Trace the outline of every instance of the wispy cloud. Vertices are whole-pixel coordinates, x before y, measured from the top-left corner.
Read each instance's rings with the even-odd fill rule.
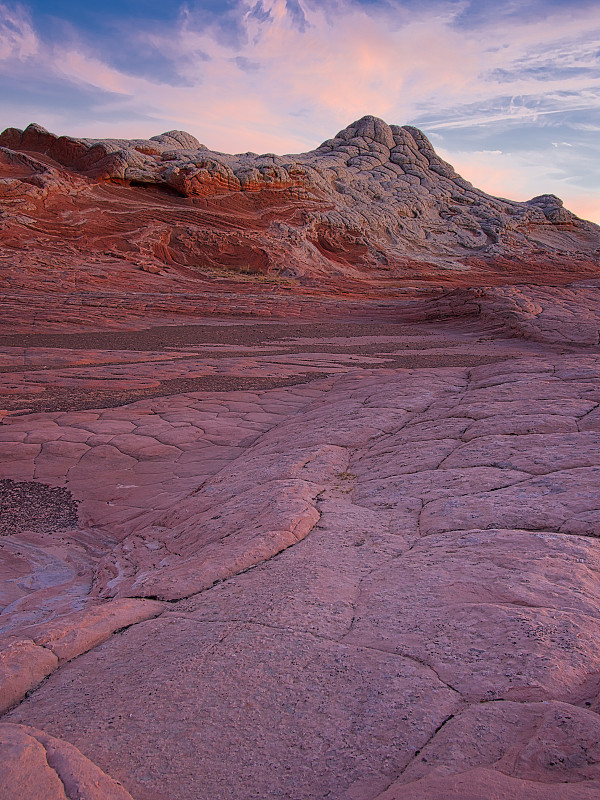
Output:
[[[84,35],[51,40],[41,36],[25,6],[0,4],[0,74],[17,76],[26,85],[42,73],[63,88],[64,98],[76,91],[77,104],[43,109],[39,121],[67,133],[95,136],[109,135],[140,136],[175,127],[189,129],[210,147],[230,151],[248,150],[290,152],[311,148],[359,116],[370,112],[394,123],[416,123],[435,136],[452,162],[462,159],[469,178],[492,192],[492,172],[508,170],[507,155],[495,164],[490,153],[467,159],[458,137],[479,143],[475,151],[498,150],[497,137],[518,129],[526,139],[514,158],[528,159],[513,171],[525,196],[552,190],[543,182],[557,183],[543,153],[557,153],[551,142],[567,142],[576,151],[600,126],[600,22],[596,4],[566,7],[541,0],[546,12],[524,17],[514,3],[500,12],[476,13],[476,4],[465,2],[414,3],[410,2],[361,3],[357,0],[242,0],[224,5],[223,14],[210,13],[196,4],[182,5],[171,24],[137,26],[130,40],[129,67],[119,55],[123,40],[88,43]],[[24,109],[14,97],[6,107],[17,116],[6,124],[25,124]],[[150,53],[165,66],[159,79],[155,70],[143,69]],[[503,185],[497,175],[496,184],[506,186],[504,194],[514,197],[509,177]],[[539,133],[548,126],[560,127],[548,138]]]
[[[0,60],[5,62],[11,59],[22,61],[36,55],[39,49],[39,42],[29,16],[25,9],[21,6],[10,7],[4,4],[0,4]]]

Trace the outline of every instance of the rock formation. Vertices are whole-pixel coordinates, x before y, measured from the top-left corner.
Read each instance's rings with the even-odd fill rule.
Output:
[[[0,796],[16,800],[247,800],[258,797],[322,800],[593,800],[600,795],[600,276],[598,227],[577,219],[548,195],[523,204],[492,198],[473,188],[438,159],[422,133],[365,117],[310,154],[281,157],[211,153],[188,134],[172,132],[141,142],[76,140],[52,135],[37,126],[3,132],[1,142],[0,462]]]
[[[309,153],[283,156],[249,153],[229,155],[209,150],[188,133],[173,130],[147,140],[92,140],[53,135],[34,123],[23,131],[9,128],[0,135],[0,162],[8,176],[1,185],[5,229],[41,217],[45,228],[68,238],[84,252],[114,248],[143,262],[147,269],[170,266],[206,270],[222,268],[255,273],[272,273],[305,278],[438,278],[449,271],[453,280],[488,275],[495,281],[517,274],[553,277],[596,272],[600,261],[600,229],[568,212],[557,197],[546,194],[523,203],[495,198],[473,187],[437,155],[425,135],[415,127],[390,125],[367,115]],[[80,240],[81,226],[85,225],[85,243]]]

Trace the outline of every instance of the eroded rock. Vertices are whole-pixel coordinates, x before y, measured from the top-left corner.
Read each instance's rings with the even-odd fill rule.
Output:
[[[29,618],[27,605],[5,610],[31,648],[54,658],[47,679],[4,717],[12,724],[29,725],[70,742],[137,797],[161,800],[167,793],[181,800],[259,795],[365,800],[434,797],[593,798],[598,791],[599,628],[596,409],[598,405],[598,355],[588,351],[562,356],[544,346],[511,339],[501,344],[471,332],[454,343],[470,352],[503,352],[496,364],[402,368],[331,362],[331,376],[284,389],[160,397],[117,408],[5,417],[2,427],[17,469],[41,469],[48,456],[31,439],[85,443],[87,450],[64,449],[55,477],[81,499],[79,524],[104,532],[103,549],[91,563],[92,575],[82,609],[53,619]],[[314,337],[307,337],[301,355],[308,363],[325,363]],[[297,364],[298,353],[276,353],[280,368]]]
[[[131,800],[131,796],[119,783],[108,776],[73,746],[29,726],[0,723],[0,757],[3,765],[0,771],[0,789],[2,796],[14,800],[70,800],[75,797],[79,800]]]
[[[94,199],[108,201],[106,193],[98,198],[97,182],[116,182],[132,189],[112,196],[115,205],[138,196],[152,212],[148,217],[137,205],[133,214],[122,209],[129,216],[131,231],[118,247],[146,271],[157,271],[162,266],[219,269],[327,278],[341,276],[368,279],[438,277],[460,279],[461,273],[501,275],[542,273],[554,275],[597,273],[599,264],[600,228],[571,214],[554,195],[542,195],[524,203],[495,198],[473,187],[437,155],[425,135],[415,127],[390,125],[377,118],[366,115],[312,151],[297,155],[225,154],[208,150],[187,132],[171,131],[148,140],[98,140],[58,137],[33,124],[22,131],[9,127],[0,137],[2,159],[11,178],[2,188],[7,210],[5,226],[19,225],[15,212],[44,216],[43,202],[51,191],[54,205],[68,202],[71,224],[64,222],[64,234],[72,238],[77,217],[85,215],[88,238],[85,250],[120,236],[109,215],[92,222]]]

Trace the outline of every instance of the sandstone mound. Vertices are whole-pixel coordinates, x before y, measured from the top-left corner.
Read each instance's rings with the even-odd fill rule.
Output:
[[[366,115],[314,150],[297,156],[247,153],[232,155],[210,151],[187,132],[171,131],[147,140],[96,140],[57,136],[34,124],[21,131],[10,127],[0,135],[0,167],[6,176],[0,185],[0,201],[6,209],[2,227],[19,239],[33,223],[38,231],[66,237],[76,249],[81,247],[81,225],[85,225],[85,251],[110,249],[138,260],[148,270],[167,266],[210,270],[214,268],[309,277],[399,278],[439,277],[449,273],[460,282],[466,273],[507,276],[524,273],[548,282],[557,276],[595,273],[600,263],[600,227],[575,217],[554,195],[543,195],[524,202],[495,198],[474,187],[438,156],[426,136],[415,127],[391,125]]]

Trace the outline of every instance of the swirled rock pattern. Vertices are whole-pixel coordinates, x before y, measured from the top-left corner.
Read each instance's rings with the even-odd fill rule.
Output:
[[[522,202],[495,198],[474,187],[438,156],[426,136],[415,127],[391,125],[366,115],[314,150],[297,156],[247,153],[232,155],[210,151],[187,132],[173,131],[145,140],[96,140],[57,136],[34,124],[23,130],[9,128],[0,135],[0,168],[5,175],[0,185],[5,235],[23,241],[34,219],[50,239],[59,233],[79,252],[117,252],[147,270],[209,271],[218,269],[336,281],[342,278],[378,280],[431,278],[459,280],[485,274],[496,282],[508,275],[546,273],[546,280],[597,271],[600,260],[600,228],[567,212],[559,198],[547,194]],[[85,240],[79,235],[85,225]]]

